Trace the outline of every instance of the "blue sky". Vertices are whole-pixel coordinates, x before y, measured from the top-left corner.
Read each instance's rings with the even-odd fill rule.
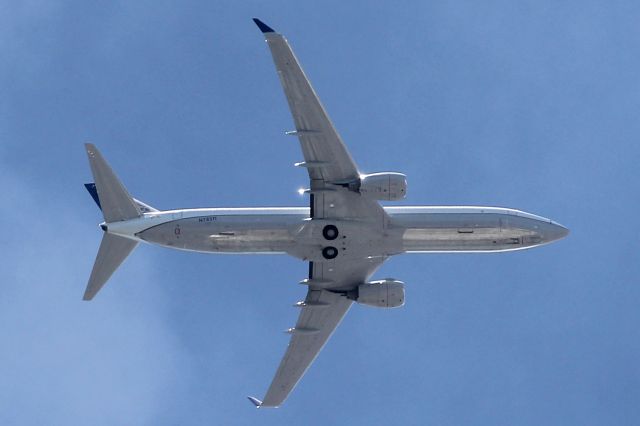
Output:
[[[493,1],[321,2],[74,2],[27,1],[0,3],[0,167],[2,232],[0,268],[4,271],[0,294],[0,424],[314,424],[565,425],[637,424],[640,420],[640,302],[637,217],[640,114],[640,4],[632,1]],[[294,324],[297,311],[289,306],[304,296],[305,263],[285,256],[219,256],[183,253],[149,246],[139,247],[92,303],[80,301],[101,237],[101,216],[82,185],[91,179],[82,144],[95,142],[133,195],[161,209],[187,207],[307,205],[295,191],[307,185],[307,174],[291,165],[302,158],[296,141],[282,134],[293,125],[266,46],[250,18],[257,16],[287,36],[362,171],[399,170],[409,175],[408,204],[510,206],[555,219],[572,230],[569,239],[531,251],[488,255],[404,255],[388,261],[375,277],[394,277],[407,282],[407,304],[403,309],[386,311],[356,305],[283,408],[274,411],[254,410],[244,396],[263,395],[285,350],[287,336],[280,332]]]

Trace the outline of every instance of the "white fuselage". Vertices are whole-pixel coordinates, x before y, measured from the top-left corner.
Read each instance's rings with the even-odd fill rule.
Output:
[[[184,250],[215,253],[287,253],[305,260],[322,260],[320,253],[325,246],[338,247],[341,256],[350,256],[352,252],[358,256],[387,256],[407,252],[484,252],[517,250],[542,245],[563,237],[568,233],[567,229],[548,219],[513,209],[488,207],[386,206],[385,210],[390,218],[381,230],[366,223],[353,220],[329,220],[309,219],[309,207],[255,208],[217,208],[176,210],[146,213],[141,218],[105,224],[108,232],[136,240]],[[328,242],[318,230],[327,224],[334,224],[340,232],[339,238]]]

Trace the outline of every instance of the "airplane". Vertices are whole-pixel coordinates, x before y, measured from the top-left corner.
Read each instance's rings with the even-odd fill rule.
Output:
[[[308,276],[300,282],[307,287],[306,298],[294,305],[301,310],[295,326],[287,330],[291,335],[287,349],[263,400],[247,397],[257,408],[281,406],[319,353],[353,303],[382,308],[403,307],[405,300],[404,282],[391,278],[370,281],[375,271],[390,257],[404,253],[434,253],[503,252],[533,248],[564,238],[569,232],[567,228],[549,219],[515,209],[477,206],[381,206],[380,201],[392,202],[404,199],[407,194],[407,180],[404,174],[396,172],[361,173],[331,121],[300,65],[285,37],[258,19],[254,18],[268,45],[293,117],[295,129],[286,133],[298,138],[304,159],[295,165],[307,171],[309,176],[309,207],[203,208],[160,211],[132,197],[93,144],[84,144],[95,183],[84,184],[103,214],[104,222],[99,225],[104,233],[83,299],[91,300],[135,247],[142,242],[180,250],[210,253],[288,254],[308,263]]]

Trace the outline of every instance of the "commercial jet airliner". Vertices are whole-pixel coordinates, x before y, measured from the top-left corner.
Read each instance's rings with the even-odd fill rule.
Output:
[[[289,254],[308,263],[308,276],[300,282],[307,287],[306,298],[294,305],[301,310],[297,322],[289,331],[290,341],[276,374],[262,401],[253,397],[248,398],[258,407],[276,407],[282,404],[307,370],[353,303],[383,308],[395,308],[405,304],[404,282],[390,278],[371,281],[371,276],[389,257],[403,253],[462,252],[496,252],[526,249],[543,245],[565,237],[569,233],[566,228],[546,218],[513,209],[492,207],[380,206],[379,201],[397,201],[405,198],[407,191],[406,176],[399,172],[361,173],[327,114],[286,39],[258,19],[254,19],[269,47],[293,117],[294,129],[286,133],[299,139],[304,160],[295,164],[309,173],[309,207],[221,208],[204,208],[161,211],[131,197],[94,145],[85,144],[94,181],[87,188],[102,211],[105,220],[100,225],[104,234],[83,300],[91,300],[138,243],[144,242],[182,250],[211,253]]]

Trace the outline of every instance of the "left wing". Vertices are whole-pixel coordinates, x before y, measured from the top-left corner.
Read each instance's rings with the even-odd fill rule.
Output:
[[[310,272],[309,279],[303,282],[309,285],[307,295],[304,301],[295,305],[302,309],[295,327],[287,331],[292,335],[285,354],[263,401],[250,397],[248,398],[258,407],[277,407],[282,404],[315,359],[324,345],[335,330],[353,302],[347,296],[346,292],[340,293],[329,291],[321,288],[323,282],[330,283],[334,286],[346,287],[356,285],[367,280],[383,262],[385,258],[376,258],[326,263],[310,263]]]
[[[388,221],[387,215],[377,201],[364,198],[347,187],[351,184],[355,184],[359,179],[360,175],[356,165],[313,88],[285,37],[254,17],[254,21],[263,34],[268,45],[295,124],[295,130],[288,133],[298,137],[305,161],[295,164],[307,169],[310,178],[311,210],[311,217],[319,219],[351,219],[379,223],[381,227]]]
[[[288,134],[298,136],[304,156],[304,162],[298,164],[308,169],[310,179],[323,180],[327,182],[346,181],[358,179],[359,175],[356,165],[331,121],[323,106],[301,67],[296,57],[284,36],[276,32],[258,19],[254,18],[256,24],[262,32],[271,51],[274,63],[288,102],[296,129]]]

